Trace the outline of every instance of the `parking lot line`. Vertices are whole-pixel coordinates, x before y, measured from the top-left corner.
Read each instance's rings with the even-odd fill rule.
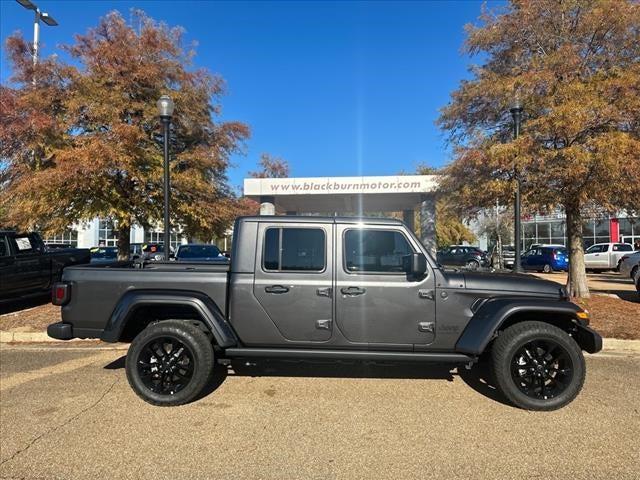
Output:
[[[31,381],[36,380],[53,375],[69,372],[92,364],[96,362],[112,356],[112,352],[100,352],[100,353],[85,357],[70,360],[50,366],[31,371],[17,373],[4,379],[0,383],[0,393],[15,387]]]

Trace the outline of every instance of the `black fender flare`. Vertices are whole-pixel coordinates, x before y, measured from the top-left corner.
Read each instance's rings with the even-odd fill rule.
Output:
[[[139,307],[143,306],[164,305],[178,305],[191,307],[196,311],[205,325],[211,332],[219,346],[224,348],[237,345],[238,341],[235,333],[227,321],[224,315],[214,301],[202,292],[177,290],[129,290],[120,298],[101,336],[101,340],[108,342],[118,342],[127,322]]]
[[[497,330],[513,315],[523,312],[550,316],[559,315],[571,318],[577,330],[574,338],[583,349],[590,353],[596,353],[602,349],[602,338],[598,333],[587,327],[586,323],[577,316],[578,312],[582,311],[578,306],[568,301],[562,300],[534,298],[530,297],[512,298],[497,297],[486,300],[472,317],[456,344],[456,352],[474,355],[481,355],[489,343],[493,338]]]

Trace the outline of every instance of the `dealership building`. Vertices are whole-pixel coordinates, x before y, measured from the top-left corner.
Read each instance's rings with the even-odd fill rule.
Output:
[[[401,175],[394,176],[322,177],[296,178],[248,178],[244,180],[244,194],[260,204],[260,214],[265,215],[391,216],[403,219],[431,251],[435,250],[435,225],[437,220],[435,213],[437,175]],[[596,211],[586,214],[583,229],[586,247],[595,243],[610,242],[632,243],[640,239],[640,219],[627,216],[623,213],[616,215]],[[97,218],[84,224],[75,226],[61,234],[45,238],[46,243],[61,243],[84,248],[102,245],[115,247],[117,238],[113,224],[107,220]],[[522,217],[522,250],[535,243],[567,244],[565,216],[561,211],[553,215]],[[131,243],[142,243],[162,242],[164,238],[161,225],[151,230],[135,225],[131,232]],[[186,238],[179,234],[174,234],[170,240],[173,247],[186,242]],[[479,248],[487,249],[487,239],[477,234]],[[226,249],[228,245],[219,245]]]

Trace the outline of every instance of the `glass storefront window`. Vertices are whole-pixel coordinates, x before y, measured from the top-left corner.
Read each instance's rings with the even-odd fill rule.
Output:
[[[44,244],[53,245],[69,245],[73,247],[77,247],[78,243],[78,230],[68,230],[61,233],[50,235],[43,238]]]
[[[556,238],[564,238],[565,236],[565,232],[564,223],[562,222],[553,222],[548,225],[550,225],[551,233],[551,237]]]
[[[104,220],[100,220],[99,223],[98,235],[99,239],[99,246],[117,246],[117,235],[115,231],[113,222],[108,219]]]
[[[144,237],[145,239],[145,243],[164,243],[164,231],[152,231],[145,231]],[[177,233],[173,232],[171,234],[171,239],[170,243],[172,248],[175,250],[181,243],[181,237]]]
[[[600,238],[605,237],[608,239],[610,234],[610,223],[608,219],[603,220],[595,220],[595,236]]]
[[[538,243],[549,243],[551,235],[550,232],[550,224],[547,222],[537,223],[537,233]]]

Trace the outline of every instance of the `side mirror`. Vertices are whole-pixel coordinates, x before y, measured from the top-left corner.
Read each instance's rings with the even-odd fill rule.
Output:
[[[412,276],[417,277],[421,277],[426,273],[427,269],[427,260],[424,254],[420,253],[413,253],[403,257],[403,268],[406,273]]]

